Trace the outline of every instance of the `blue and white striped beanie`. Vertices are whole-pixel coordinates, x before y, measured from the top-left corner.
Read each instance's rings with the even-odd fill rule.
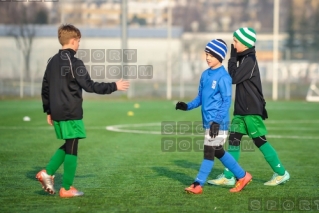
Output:
[[[225,42],[221,39],[215,39],[211,41],[206,45],[205,52],[206,52],[212,55],[216,58],[221,62],[224,60],[227,53],[227,46]]]

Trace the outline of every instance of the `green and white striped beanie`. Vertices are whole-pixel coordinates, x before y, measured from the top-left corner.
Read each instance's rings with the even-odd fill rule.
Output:
[[[255,46],[256,38],[256,33],[254,29],[245,27],[244,28],[240,28],[234,32],[234,37],[236,38],[243,44],[249,48]]]

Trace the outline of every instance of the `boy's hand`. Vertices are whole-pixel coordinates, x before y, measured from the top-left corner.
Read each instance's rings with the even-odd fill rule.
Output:
[[[130,84],[129,81],[123,81],[123,79],[120,79],[120,80],[116,82],[117,90],[119,90],[124,91],[128,89]]]
[[[220,124],[216,123],[217,122],[212,122],[210,126],[210,128],[209,135],[213,138],[217,137],[219,132]]]
[[[188,105],[186,103],[182,102],[177,102],[175,109],[177,110],[178,109],[186,111],[188,107]]]
[[[52,126],[53,124],[53,122],[51,118],[51,115],[47,115],[47,120],[48,124]]]
[[[231,57],[236,58],[237,58],[237,49],[233,46],[235,45],[231,44],[231,55],[230,53]]]

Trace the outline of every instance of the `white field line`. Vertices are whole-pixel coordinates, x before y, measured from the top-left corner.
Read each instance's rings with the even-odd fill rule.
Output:
[[[131,133],[148,134],[152,134],[159,135],[162,133],[159,131],[153,131],[141,130],[137,130],[123,129],[121,128],[128,127],[142,127],[147,126],[145,127],[154,126],[161,126],[161,123],[143,123],[141,124],[128,124],[120,125],[106,126],[106,130],[110,131],[119,132]]]
[[[162,125],[159,123],[146,123],[142,124],[134,124],[116,125],[108,126],[107,125],[106,130],[110,131],[128,133],[147,134],[151,134],[160,135],[162,134],[161,131],[152,131],[142,130],[138,130],[122,129],[125,127],[129,128],[130,127],[141,127],[158,126]],[[318,137],[306,136],[286,135],[288,136],[280,135],[268,135],[265,137],[270,138],[278,138],[297,139],[302,139],[317,140],[319,139],[319,135]],[[193,135],[182,135],[185,136],[195,136]],[[313,129],[313,131],[318,131],[318,129]],[[164,135],[162,136],[167,136],[169,137],[171,135]],[[280,128],[276,128],[276,130],[278,129]],[[289,129],[288,127],[287,130]]]
[[[147,123],[131,124],[113,125],[104,127],[100,126],[86,126],[85,129],[92,130],[101,130],[105,129],[109,131],[127,133],[146,134],[161,135],[162,133],[161,131],[141,130],[128,129],[131,127],[153,127],[151,126],[160,127],[161,125],[160,121],[159,123]],[[49,127],[43,127],[45,126],[40,127],[32,126],[29,127],[25,126],[0,126],[0,130],[53,130],[53,127],[47,126]],[[302,134],[301,130],[302,131],[318,131],[319,133],[319,128],[314,128],[282,127],[268,127],[267,130],[282,131],[298,131]],[[287,135],[288,136],[282,135],[267,135],[267,138],[282,138],[293,139],[318,140],[319,136],[317,137],[302,135]],[[295,123],[319,123],[319,121],[313,120],[282,120],[280,121],[273,121],[268,123]],[[182,135],[185,136],[195,136],[192,134],[188,135]],[[171,136],[169,135],[162,135],[165,136]]]

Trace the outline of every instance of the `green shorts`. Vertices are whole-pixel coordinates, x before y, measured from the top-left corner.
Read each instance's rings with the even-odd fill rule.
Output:
[[[265,125],[263,121],[261,116],[257,115],[247,115],[245,116],[235,115],[233,119],[232,120],[230,128],[230,132],[237,132],[242,134],[247,135],[251,138],[254,138],[262,136],[267,134],[268,133]]]
[[[86,138],[86,133],[84,128],[84,124],[82,120],[70,120],[66,121],[53,121],[53,124],[57,138],[58,139],[64,139],[62,140],[68,139],[72,139],[77,138],[81,139]]]

